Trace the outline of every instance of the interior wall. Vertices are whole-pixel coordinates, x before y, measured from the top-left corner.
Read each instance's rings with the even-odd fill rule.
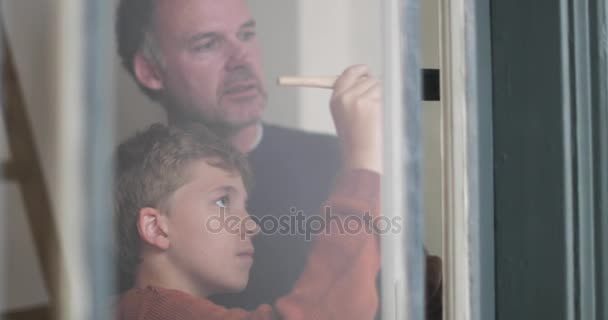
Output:
[[[374,73],[379,76],[382,69],[382,60],[380,24],[380,2],[371,0],[309,0],[307,1],[298,1],[298,11],[300,18],[299,30],[296,36],[300,44],[300,58],[298,62],[298,72],[302,75],[339,75],[347,67],[354,64],[368,64]],[[298,126],[306,130],[328,133],[335,133],[333,124],[329,109],[330,90],[303,88],[290,90],[298,90],[301,97],[297,111],[299,115]]]
[[[248,0],[249,4],[257,23],[258,36],[262,46],[266,88],[268,92],[268,105],[264,117],[265,121],[290,127],[298,127],[298,115],[300,96],[300,91],[281,87],[276,84],[278,76],[289,74],[295,74],[299,72],[298,67],[301,56],[301,44],[297,35],[302,18],[298,13],[298,6],[302,1],[268,0]]]

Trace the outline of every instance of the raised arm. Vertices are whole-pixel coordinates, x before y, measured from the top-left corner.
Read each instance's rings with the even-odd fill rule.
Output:
[[[290,294],[278,300],[275,306],[275,311],[280,319],[373,319],[378,306],[376,279],[379,268],[379,243],[373,228],[373,219],[379,216],[380,177],[381,169],[381,144],[380,129],[382,96],[380,83],[370,73],[366,66],[353,66],[345,71],[336,81],[331,102],[331,110],[343,155],[343,169],[337,180],[333,191],[321,212],[321,217],[325,219],[325,232],[316,236],[305,270]]]

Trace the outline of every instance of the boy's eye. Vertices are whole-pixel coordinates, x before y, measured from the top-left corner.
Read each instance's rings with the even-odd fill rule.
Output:
[[[229,197],[227,196],[223,196],[215,202],[216,205],[221,208],[228,208],[229,204]]]

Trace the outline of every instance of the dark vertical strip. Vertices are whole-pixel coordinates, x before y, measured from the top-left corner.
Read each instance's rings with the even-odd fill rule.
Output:
[[[477,135],[473,142],[478,144],[473,149],[478,153],[477,157],[479,166],[478,171],[478,229],[473,231],[478,234],[477,256],[479,265],[475,269],[479,270],[478,307],[478,319],[491,320],[495,318],[495,296],[494,215],[494,188],[492,115],[493,111],[492,106],[492,58],[490,8],[490,0],[474,0],[476,21],[475,30],[476,41],[472,64],[476,65],[476,78],[477,122],[472,124],[477,126]]]
[[[568,281],[569,274],[567,232],[571,231],[568,202],[566,168],[571,158],[565,152],[564,136],[566,132],[563,109],[566,104],[562,58],[562,9],[560,1],[491,0],[491,24],[492,34],[494,151],[496,290],[496,312],[498,320],[523,319],[568,319],[569,294]]]
[[[594,164],[595,160],[594,131],[593,116],[594,110],[598,106],[593,104],[593,91],[595,91],[592,70],[593,57],[592,50],[592,34],[591,30],[595,28],[590,9],[593,4],[590,0],[578,0],[570,2],[572,10],[571,49],[573,60],[572,69],[574,70],[572,79],[574,96],[573,121],[575,128],[574,132],[576,168],[575,193],[576,204],[574,212],[576,243],[575,250],[576,270],[575,279],[576,297],[575,314],[577,319],[597,319],[597,287],[595,250],[596,242],[595,232],[596,234],[595,198],[596,178]]]
[[[606,290],[608,286],[608,41],[608,7],[605,0],[589,0],[590,33],[592,94],[592,109],[593,143],[595,150],[593,155],[595,176],[594,191],[595,205],[594,209],[595,227],[595,264],[596,272],[595,276],[596,290],[596,319],[608,319],[608,296]]]

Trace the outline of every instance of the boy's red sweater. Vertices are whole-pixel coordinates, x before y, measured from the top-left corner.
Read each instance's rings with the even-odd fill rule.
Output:
[[[376,235],[366,231],[363,224],[357,234],[340,234],[336,225],[332,223],[329,233],[316,236],[305,270],[289,294],[277,300],[274,305],[261,305],[255,310],[227,309],[208,300],[190,295],[179,291],[155,287],[134,288],[121,295],[117,303],[118,320],[165,320],[224,319],[228,320],[305,319],[374,319],[378,305],[376,278],[380,266],[379,255],[379,243]],[[352,170],[343,174],[338,180],[332,194],[324,207],[330,207],[333,215],[337,215],[341,219],[354,214],[361,216],[367,212],[374,216],[379,215],[380,177],[377,173],[365,170]],[[349,229],[355,229],[354,223],[349,221]],[[362,218],[359,223],[365,222]]]

